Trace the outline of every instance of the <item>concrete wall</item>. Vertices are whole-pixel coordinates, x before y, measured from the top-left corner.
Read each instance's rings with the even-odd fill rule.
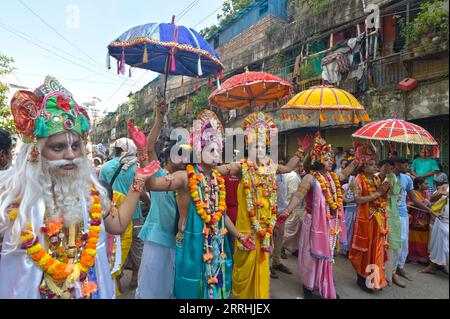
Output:
[[[369,91],[361,98],[365,103],[369,114],[373,120],[379,120],[387,118],[392,118],[395,113],[398,112],[398,117],[408,120],[412,120],[430,117],[445,114],[449,114],[449,78],[433,81],[423,82],[410,92],[405,93],[397,89],[393,89],[382,91]]]

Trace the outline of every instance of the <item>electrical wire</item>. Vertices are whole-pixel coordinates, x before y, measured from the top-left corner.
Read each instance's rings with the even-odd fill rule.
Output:
[[[26,4],[21,0],[18,0],[21,4],[35,16],[43,23],[60,37],[74,48],[92,61],[96,64],[101,66],[102,67],[98,62],[82,50],[76,45],[59,32],[59,31],[52,26],[44,19]]]

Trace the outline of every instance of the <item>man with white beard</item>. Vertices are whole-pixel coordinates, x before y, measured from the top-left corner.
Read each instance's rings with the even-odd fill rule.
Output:
[[[115,298],[114,284],[111,277],[105,242],[107,237],[106,232],[113,234],[122,234],[130,221],[146,179],[159,167],[155,161],[144,169],[139,169],[128,195],[117,214],[110,214],[110,201],[105,190],[91,171],[91,165],[86,155],[85,140],[89,133],[90,126],[88,117],[84,109],[77,105],[70,94],[53,78],[47,77],[45,83],[34,92],[18,90],[11,101],[11,106],[16,128],[23,138],[25,143],[18,153],[14,167],[0,174],[0,233],[4,236],[0,266],[0,298]]]

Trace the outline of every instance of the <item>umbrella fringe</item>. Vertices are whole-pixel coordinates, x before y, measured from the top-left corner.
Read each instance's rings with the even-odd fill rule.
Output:
[[[122,52],[121,59],[119,65],[119,73],[123,75],[125,74],[125,57],[124,48],[122,48]]]
[[[143,63],[147,63],[148,61],[148,53],[146,45],[144,47],[143,59],[142,60]]]
[[[203,75],[201,63],[201,59],[199,55],[198,63],[198,67],[197,65],[198,71],[197,69],[198,73],[198,76],[202,77],[201,76]]]
[[[109,52],[107,52],[106,59],[106,67],[109,69],[111,69],[111,63],[110,56]]]

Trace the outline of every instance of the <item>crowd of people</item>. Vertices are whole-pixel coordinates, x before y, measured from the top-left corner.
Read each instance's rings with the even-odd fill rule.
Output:
[[[242,127],[245,133],[246,155],[242,161],[222,164],[224,128],[216,114],[208,109],[197,115],[201,139],[192,138],[176,151],[174,141],[157,153],[157,145],[167,109],[165,101],[161,99],[157,107],[154,125],[147,135],[129,120],[128,129],[130,138],[122,137],[113,142],[109,160],[98,154],[88,154],[86,143],[91,127],[86,111],[75,102],[70,92],[54,83],[51,78],[34,92],[18,91],[10,102],[16,127],[24,142],[17,152],[13,163],[11,135],[0,129],[0,232],[2,245],[0,259],[0,298],[115,298],[121,294],[124,268],[132,271],[130,286],[136,289],[136,298],[223,299],[231,297],[240,299],[269,298],[270,281],[278,278],[277,272],[293,273],[282,261],[290,253],[298,257],[298,273],[305,297],[339,298],[333,278],[335,254],[347,255],[355,271],[357,286],[372,294],[387,285],[407,286],[400,277],[412,280],[404,268],[407,261],[423,263],[426,267],[421,271],[431,273],[441,268],[448,273],[448,178],[425,148],[409,167],[408,159],[397,156],[381,159],[371,143],[359,142],[346,152],[339,146],[335,152],[320,134],[304,137],[292,158],[275,162],[266,154],[271,141],[270,129],[277,125],[267,113],[255,112],[245,118]],[[192,161],[197,154],[200,162]]]

